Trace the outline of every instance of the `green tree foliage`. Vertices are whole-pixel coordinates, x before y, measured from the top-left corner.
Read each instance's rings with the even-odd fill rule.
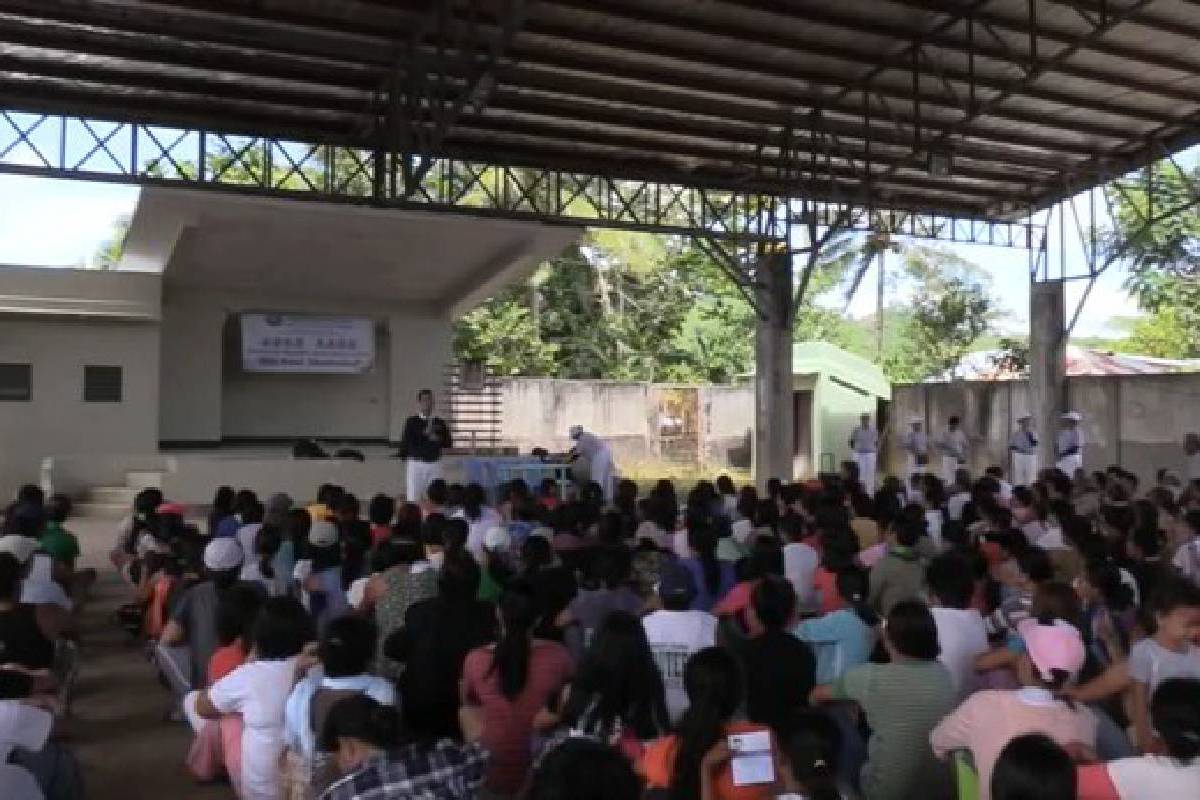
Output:
[[[116,269],[123,255],[125,242],[131,223],[131,216],[127,214],[122,214],[113,220],[109,234],[97,247],[87,265],[90,269],[109,270]]]
[[[699,250],[676,238],[608,231],[601,236],[592,233],[564,255],[545,264],[529,284],[511,287],[465,316],[457,326],[455,347],[458,357],[486,361],[498,374],[584,378],[725,383],[751,371],[753,364],[755,311],[725,273]],[[918,247],[906,252],[903,282],[915,299],[887,310],[883,367],[893,380],[914,381],[946,370],[965,354],[989,325],[993,309],[984,274],[975,266],[944,251]],[[858,241],[846,236],[835,240],[810,279],[807,300],[796,313],[795,338],[825,340],[874,360],[876,339],[871,324],[852,320],[831,306],[843,293],[858,254]]]
[[[1192,195],[1200,185],[1200,167],[1188,170],[1166,161],[1152,167],[1153,195],[1147,192],[1144,180],[1123,184],[1123,189],[1109,188],[1109,195],[1114,207],[1114,228],[1105,241],[1107,252],[1118,257],[1127,269],[1126,287],[1150,317],[1135,323],[1124,349],[1167,357],[1200,357],[1200,210],[1194,205],[1148,225],[1146,221],[1174,208],[1187,206]]]

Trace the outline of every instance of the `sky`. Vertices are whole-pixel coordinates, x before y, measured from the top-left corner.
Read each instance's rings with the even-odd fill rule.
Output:
[[[7,175],[0,175],[0,264],[70,267],[85,264],[111,232],[115,219],[134,210],[140,191],[132,186]],[[983,268],[991,276],[992,289],[1003,315],[999,325],[1003,333],[1022,333],[1027,329],[1029,285],[1026,250],[943,243],[939,244]],[[1110,323],[1114,319],[1138,315],[1137,307],[1121,287],[1124,275],[1114,268],[1097,282],[1074,333],[1078,336],[1119,336],[1121,331]],[[874,313],[877,273],[873,267],[848,310],[856,318]],[[1073,299],[1082,291],[1083,281],[1068,286],[1068,316],[1074,307]],[[1081,263],[1082,253],[1068,251],[1068,259]],[[888,274],[899,268],[898,256],[892,256]],[[896,289],[903,300],[904,287]]]

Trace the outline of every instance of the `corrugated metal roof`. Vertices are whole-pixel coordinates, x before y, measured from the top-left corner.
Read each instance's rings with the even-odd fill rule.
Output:
[[[8,108],[89,115],[375,147],[394,91],[472,95],[471,107],[426,145],[441,155],[563,169],[601,167],[614,176],[665,178],[693,184],[873,202],[880,206],[990,219],[1011,219],[1195,142],[1200,103],[1200,5],[1182,0],[692,0],[0,0],[0,105]],[[953,174],[938,177],[927,170],[930,150],[953,154]],[[477,70],[489,53],[499,53],[492,75],[482,82]],[[434,77],[413,82],[409,73]]]

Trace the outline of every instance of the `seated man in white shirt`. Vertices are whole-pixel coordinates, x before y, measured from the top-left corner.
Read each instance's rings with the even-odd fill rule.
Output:
[[[978,683],[975,670],[975,658],[988,650],[987,632],[984,620],[978,611],[969,607],[975,587],[971,564],[963,557],[952,552],[936,557],[929,565],[926,572],[926,580],[932,604],[931,610],[937,629],[941,652],[938,658],[948,671],[955,690],[961,699],[976,690]]]
[[[970,473],[964,469],[958,469],[955,473],[955,479],[948,492],[949,496],[946,502],[946,508],[949,519],[953,521],[962,521],[964,507],[971,501],[971,482]]]
[[[689,706],[683,683],[684,666],[691,655],[716,643],[717,619],[707,612],[689,610],[697,590],[692,574],[675,560],[663,564],[658,591],[664,609],[647,614],[642,621],[649,645],[663,679],[668,711],[673,721],[678,721]]]

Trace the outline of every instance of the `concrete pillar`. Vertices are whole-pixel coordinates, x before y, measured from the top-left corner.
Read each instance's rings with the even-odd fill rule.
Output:
[[[788,481],[793,477],[793,461],[794,425],[792,359],[793,330],[792,299],[792,273],[789,255],[776,255],[768,258],[758,274],[761,284],[758,293],[762,313],[756,327],[756,347],[754,468],[755,482],[763,488],[769,478],[776,477]]]
[[[1036,428],[1040,438],[1039,461],[1041,469],[1053,466],[1056,460],[1055,443],[1061,415],[1065,411],[1066,393],[1066,340],[1064,282],[1060,280],[1032,282],[1030,298],[1030,374],[1031,408]]]

